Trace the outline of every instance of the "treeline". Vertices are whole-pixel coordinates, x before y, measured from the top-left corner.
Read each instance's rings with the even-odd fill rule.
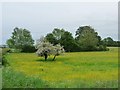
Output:
[[[104,39],[101,38],[101,36],[99,36],[97,32],[90,26],[81,26],[83,27],[79,27],[76,31],[75,38],[71,35],[73,34],[69,32],[64,30],[65,29],[60,29],[56,28],[51,32],[53,33],[49,33],[46,35],[46,39],[50,42],[55,45],[56,44],[60,43],[63,47],[64,45],[64,49],[68,52],[84,51],[104,51],[108,50],[107,46],[113,46],[117,47],[120,46],[120,42],[119,41],[115,41],[110,37],[108,37]]]
[[[99,36],[97,32],[90,26],[82,26],[77,29],[75,33],[75,37],[73,37],[72,33],[67,31],[63,29],[55,28],[52,32],[47,34],[48,35],[45,35],[46,40],[53,44],[54,45],[59,44],[64,47],[65,51],[67,52],[71,52],[88,51],[104,51],[108,50],[107,46],[113,46],[117,47],[120,46],[120,41],[115,41],[110,37],[109,37],[102,39],[101,36]],[[35,52],[36,50],[34,45],[34,41],[30,33],[31,32],[26,29],[18,28],[16,27],[13,32],[11,38],[7,40],[7,45],[11,48],[12,52],[17,52],[15,51],[22,52]]]
[[[104,38],[103,41],[104,44],[109,47],[120,47],[120,41],[115,41],[110,37],[106,37],[108,38]]]

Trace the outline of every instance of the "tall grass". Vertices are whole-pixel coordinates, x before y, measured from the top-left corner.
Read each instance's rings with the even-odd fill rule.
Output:
[[[26,76],[23,74],[19,72],[15,72],[11,69],[7,67],[6,66],[3,70],[2,77],[3,75],[2,80],[2,88],[41,88],[45,87],[43,88],[50,87],[46,84],[48,83],[46,83],[40,79],[27,76]]]
[[[0,66],[0,89],[2,89],[2,68]]]
[[[13,53],[6,56],[7,59],[11,66],[10,66],[14,71],[15,72],[23,73],[26,77],[36,77],[41,80],[48,84],[49,87],[58,88],[62,87],[69,88],[111,88],[117,88],[118,86],[118,49],[116,48],[110,48],[110,51],[96,52],[83,52],[65,53],[64,55],[56,57],[56,61],[52,61],[53,56],[50,56],[48,60],[49,61],[44,61],[44,58],[38,57],[33,53]],[[4,84],[5,88],[7,84],[5,82]],[[9,77],[9,73],[4,79],[5,78]],[[9,84],[8,87],[10,86]]]
[[[2,64],[2,49],[0,47],[0,68]]]

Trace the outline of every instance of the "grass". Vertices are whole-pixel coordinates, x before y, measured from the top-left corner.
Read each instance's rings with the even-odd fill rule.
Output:
[[[0,89],[2,89],[2,68],[0,66]]]
[[[59,87],[68,88],[117,88],[118,86],[118,49],[116,48],[110,48],[110,51],[100,52],[82,52],[66,53],[60,56],[56,57],[56,61],[51,61],[53,57],[54,56],[49,57],[48,61],[44,61],[44,58],[40,57],[36,57],[38,56],[34,53],[12,53],[7,55],[6,57],[14,73],[19,73],[24,75],[28,77],[40,79],[40,83],[42,81],[46,82],[43,84],[47,84],[47,86],[55,88],[61,88]],[[11,87],[10,85],[3,81],[4,85],[4,87]],[[10,76],[9,75],[8,73],[5,78],[3,75],[3,79],[5,79]],[[38,85],[37,87],[42,87]],[[30,83],[29,81],[26,83]],[[13,85],[16,87],[18,86]],[[20,75],[17,76],[20,77]],[[19,81],[18,79],[17,83]],[[15,80],[14,83],[16,83]]]
[[[0,47],[0,68],[1,66],[2,62],[1,64],[2,60],[2,49]]]
[[[10,68],[6,67],[8,68],[4,68],[3,71],[3,75],[2,73],[3,77],[3,78],[2,82],[3,80],[2,87],[5,88],[37,88],[40,87],[38,88],[48,87],[47,83],[46,83],[43,81],[37,78],[33,78],[33,77],[26,76],[23,74],[19,72],[15,72]]]

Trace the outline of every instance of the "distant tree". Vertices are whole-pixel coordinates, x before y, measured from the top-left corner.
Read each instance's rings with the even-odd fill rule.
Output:
[[[7,40],[7,44],[10,48],[19,49],[21,52],[24,46],[33,46],[34,42],[34,39],[33,41],[31,34],[29,33],[31,32],[26,29],[18,28],[16,27],[13,32],[11,38]]]
[[[112,47],[120,47],[120,41],[115,41],[110,37],[106,37],[108,38],[104,38],[102,41],[104,45]]]
[[[52,33],[53,33],[53,37],[54,36],[56,40],[60,40],[65,31],[66,30],[62,29],[55,28]]]
[[[115,42],[114,41],[111,37],[108,37],[103,39],[103,43],[108,46],[114,46]]]
[[[46,35],[46,39],[50,42],[55,45],[60,43],[61,38],[65,31],[64,29],[60,29],[56,28],[52,31],[53,32]]]
[[[120,41],[115,41],[117,42],[117,46],[120,47]]]
[[[53,37],[53,33],[48,33],[50,34],[47,34],[45,38],[51,43],[54,45],[58,44],[58,42],[54,36]]]
[[[113,45],[111,46],[115,47],[119,47],[120,45],[119,46],[119,41],[114,41]]]
[[[59,44],[63,46],[66,52],[79,51],[79,47],[75,40],[70,32],[66,31],[63,29],[61,29],[55,28],[52,33],[47,34],[45,38],[51,43],[54,45]]]
[[[99,42],[100,37],[99,39],[98,37],[98,33],[96,32],[95,31],[91,26],[81,26],[83,27],[79,27],[76,32],[76,40],[79,44],[81,48],[81,50],[95,50],[97,46],[97,45]]]
[[[79,27],[77,31],[76,32],[76,36],[74,39],[71,33],[62,29],[55,28],[52,33],[47,34],[45,38],[51,43],[54,45],[59,44],[63,46],[66,52],[81,51],[88,51],[95,50],[93,51],[98,50],[106,50],[106,45],[104,45],[102,40],[100,36],[99,36],[97,32],[95,32],[95,30],[90,26],[82,26],[84,27]]]
[[[37,51],[38,52],[36,52],[38,56],[45,57],[45,60],[47,60],[48,56],[53,55],[54,55],[53,61],[54,59],[55,61],[56,56],[57,56],[64,52],[64,50],[62,46],[59,45],[61,44],[58,44],[54,46],[52,46],[54,45],[49,42],[43,37],[42,37],[38,40],[37,41],[36,47]]]
[[[8,41],[6,42],[10,49],[11,48],[15,48],[14,43],[15,43],[13,39],[9,38],[11,39],[6,40]]]
[[[99,36],[97,36],[98,40],[98,42],[97,46],[102,45],[103,45],[102,38]]]
[[[21,52],[32,53],[37,51],[35,47],[36,46],[24,45],[22,48]]]
[[[63,47],[64,45],[64,48],[66,51],[67,52],[79,51],[79,47],[75,41],[75,40],[72,35],[73,34],[67,31],[65,31],[60,40],[60,43]]]

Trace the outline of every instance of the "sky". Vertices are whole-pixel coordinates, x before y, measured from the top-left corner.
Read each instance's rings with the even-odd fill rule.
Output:
[[[2,43],[2,4],[0,2],[0,46]]]
[[[52,32],[54,28],[62,28],[70,32],[75,36],[75,33],[79,26],[89,25],[93,27],[95,30],[102,38],[111,37],[115,40],[118,40],[118,3],[116,2],[35,2],[18,2],[20,3],[10,2],[11,3],[5,2],[7,3],[2,3],[2,10],[0,7],[0,12],[2,12],[2,26],[1,25],[0,28],[2,27],[2,34],[0,32],[0,36],[2,36],[2,40],[2,44],[5,44],[7,39],[9,39],[12,34],[13,30],[15,27],[24,28],[28,29],[31,33],[34,40],[38,39],[42,36],[44,36],[48,33]],[[0,43],[1,45],[1,41],[0,39]],[[1,20],[0,22],[1,24]]]

